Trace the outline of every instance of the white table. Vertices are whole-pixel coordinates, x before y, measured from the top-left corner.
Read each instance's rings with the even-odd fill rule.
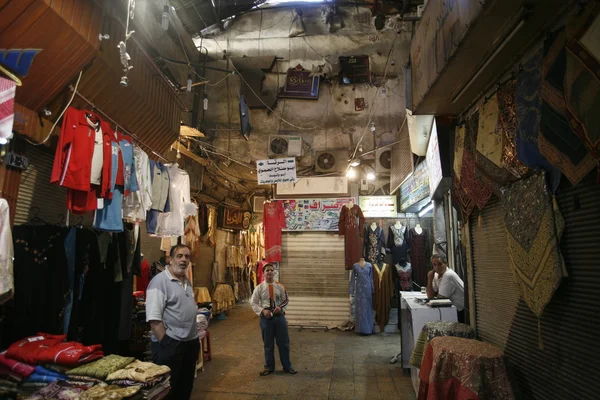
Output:
[[[434,321],[457,321],[457,312],[456,307],[431,307],[416,300],[421,299],[427,299],[426,295],[419,292],[400,292],[401,296],[401,319],[402,341],[402,362],[403,368],[410,368],[411,372],[411,377],[416,394],[418,393],[419,383],[418,375],[420,370],[409,364],[410,357],[423,327],[427,322]]]

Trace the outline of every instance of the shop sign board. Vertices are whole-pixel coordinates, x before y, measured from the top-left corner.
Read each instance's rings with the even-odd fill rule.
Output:
[[[337,231],[339,226],[339,217],[343,206],[354,200],[354,198],[330,198],[326,199],[320,198],[315,199],[308,199],[286,200],[284,203],[284,207],[286,222],[286,231]]]
[[[241,230],[248,230],[250,226],[252,215],[249,211],[243,210],[239,208],[234,208],[226,206],[220,206],[218,216],[218,227],[222,229]]]
[[[429,179],[429,175],[426,162],[420,162],[415,169],[413,173],[400,187],[400,211],[404,211],[413,205],[426,198],[430,195]]]
[[[397,196],[361,196],[359,199],[359,205],[365,218],[397,218]]]
[[[431,133],[426,156],[427,168],[429,176],[429,181],[430,193],[433,197],[443,177],[442,167],[441,163],[440,152],[436,121],[434,120],[432,127]]]
[[[319,76],[311,76],[311,71],[304,70],[300,64],[295,68],[291,68],[287,70],[285,85],[280,91],[278,95],[279,98],[286,98],[303,99],[318,100],[319,94],[319,88],[320,80]]]
[[[295,158],[277,158],[279,159],[257,160],[257,172],[258,184],[262,185],[265,184],[271,184],[296,182],[296,162]]]

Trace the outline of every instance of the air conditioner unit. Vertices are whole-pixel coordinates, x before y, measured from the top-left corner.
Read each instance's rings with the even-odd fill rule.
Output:
[[[389,175],[391,170],[392,157],[391,148],[387,147],[388,148],[378,149],[376,152],[376,174]]]
[[[258,213],[263,213],[264,211],[264,207],[265,197],[263,196],[254,196],[253,199],[253,212]]]
[[[330,150],[328,151],[317,151],[315,161],[315,171],[322,173],[341,173],[345,172],[348,166],[348,150]]]
[[[272,157],[298,157],[302,156],[302,138],[298,136],[270,135],[269,140],[268,155]]]

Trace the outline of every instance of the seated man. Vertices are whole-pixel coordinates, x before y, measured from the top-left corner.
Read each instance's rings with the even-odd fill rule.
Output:
[[[457,309],[458,313],[458,321],[464,323],[464,285],[462,279],[452,270],[447,267],[447,260],[445,256],[441,255],[433,255],[431,259],[433,270],[428,272],[427,293],[428,299],[439,298],[448,298]]]

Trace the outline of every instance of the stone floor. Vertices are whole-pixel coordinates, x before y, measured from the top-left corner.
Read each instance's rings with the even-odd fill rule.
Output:
[[[192,399],[244,400],[257,399],[370,399],[416,399],[409,377],[404,377],[400,363],[390,365],[389,361],[398,351],[400,344],[399,334],[380,334],[368,336],[360,336],[352,332],[312,330],[290,329],[293,365],[298,371],[297,375],[284,374],[277,359],[277,372],[264,378],[258,375],[263,365],[262,342],[258,325],[258,318],[247,304],[241,304],[229,311],[227,320],[211,321],[212,361],[206,362],[204,371],[198,373]]]

